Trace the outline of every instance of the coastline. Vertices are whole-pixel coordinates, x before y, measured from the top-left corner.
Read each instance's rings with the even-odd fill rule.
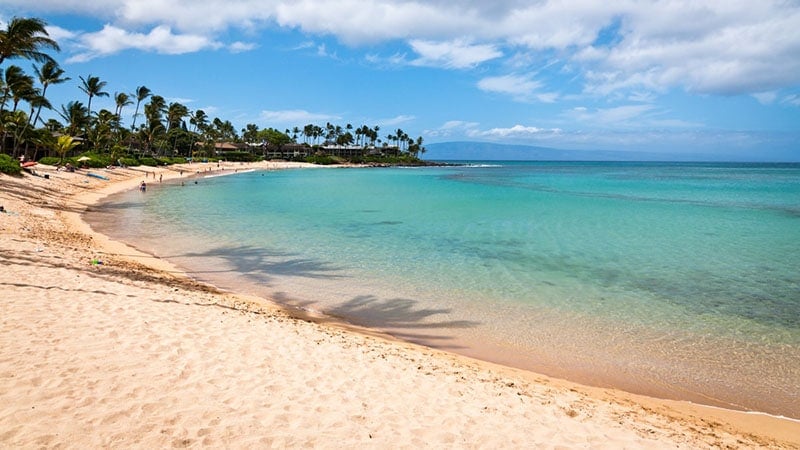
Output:
[[[224,293],[186,278],[178,268],[92,231],[79,215],[111,193],[136,187],[144,175],[133,168],[103,172],[111,181],[50,170],[51,178],[0,176],[0,202],[10,212],[2,216],[0,239],[3,248],[4,324],[0,342],[4,349],[0,365],[0,442],[13,446],[50,445],[167,445],[171,444],[245,446],[259,443],[284,446],[348,444],[405,446],[442,445],[465,447],[544,445],[626,447],[800,447],[800,422],[764,415],[718,409],[689,403],[654,399],[608,389],[592,388],[393,340],[378,333],[334,322],[330,318],[302,316],[265,300]],[[151,170],[170,181],[203,165],[189,165]],[[286,168],[272,163],[226,165],[225,171]],[[207,343],[208,353],[196,351],[197,341]],[[89,345],[89,355],[77,344]],[[61,350],[64,340],[74,344]]]

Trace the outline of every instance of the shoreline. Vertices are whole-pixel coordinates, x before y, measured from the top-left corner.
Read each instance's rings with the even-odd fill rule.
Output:
[[[276,243],[272,231],[263,240],[271,243],[264,248],[245,235],[238,237],[223,229],[218,240],[213,235],[180,227],[172,227],[160,219],[186,213],[181,197],[200,199],[200,218],[208,211],[203,199],[214,198],[223,204],[236,199],[224,200],[209,191],[198,197],[183,188],[156,202],[163,208],[158,215],[142,215],[146,196],[132,190],[105,199],[102,206],[83,216],[95,229],[150,254],[168,259],[196,279],[229,291],[277,300],[283,307],[302,307],[362,326],[373,327],[399,339],[590,386],[611,388],[652,397],[686,401],[743,411],[758,411],[777,416],[800,417],[795,399],[797,384],[791,376],[769,379],[770,368],[759,369],[769,348],[754,347],[743,353],[735,343],[705,341],[705,346],[683,345],[679,337],[658,348],[648,348],[648,343],[662,339],[663,330],[583,318],[576,315],[565,320],[554,314],[529,317],[524,308],[514,309],[514,302],[495,309],[489,296],[479,298],[463,292],[455,297],[418,287],[427,285],[424,277],[395,279],[360,270],[356,273],[345,269],[349,261],[366,267],[358,256],[325,258],[332,251],[306,252],[309,247],[323,248],[313,234],[301,239],[290,248]],[[301,267],[296,275],[284,267],[276,249],[293,254],[288,261],[304,260],[317,262],[320,272],[312,274]],[[537,323],[534,345],[520,345],[511,334],[527,332],[526,324]],[[608,345],[608,332],[632,338],[625,346]],[[347,176],[303,171],[292,175],[307,179]],[[795,352],[775,353],[788,368]],[[673,366],[664,373],[636,369]],[[203,177],[211,179],[235,174],[232,170]],[[377,173],[356,171],[351,174],[357,179]],[[440,311],[431,318],[416,315],[424,311]],[[493,310],[503,311],[505,322],[498,322]],[[245,179],[274,180],[260,174]],[[129,223],[117,222],[121,214],[132,219]],[[703,365],[704,361],[717,362],[716,366]],[[272,223],[268,213],[261,220]],[[127,212],[128,204],[138,212]],[[451,326],[459,321],[469,325]],[[273,274],[269,267],[279,268]],[[407,290],[409,284],[418,290]],[[680,336],[692,339],[689,333]],[[198,229],[207,229],[208,223]]]
[[[610,389],[588,387],[474,359],[395,340],[381,333],[341,323],[328,317],[305,316],[268,300],[245,297],[223,292],[190,279],[179,269],[167,261],[148,255],[93,231],[81,218],[81,213],[112,193],[135,188],[141,180],[142,172],[134,169],[104,171],[112,180],[88,180],[81,174],[62,174],[72,182],[61,203],[48,199],[48,185],[63,181],[54,174],[49,181],[27,176],[19,180],[0,174],[3,186],[14,180],[16,205],[9,207],[8,200],[15,200],[2,185],[0,200],[11,213],[26,203],[43,210],[23,213],[52,218],[64,222],[64,228],[39,242],[31,236],[31,230],[12,230],[2,221],[2,242],[12,248],[37,246],[24,254],[32,261],[43,258],[47,247],[66,247],[85,261],[88,254],[105,259],[102,265],[83,269],[100,273],[117,269],[114,282],[123,290],[128,287],[125,272],[132,270],[147,285],[165,284],[167,294],[172,289],[190,296],[201,292],[221,308],[230,308],[231,313],[250,317],[248,323],[266,316],[272,320],[277,317],[298,327],[314,327],[336,340],[360,347],[378,347],[380,352],[396,355],[400,362],[412,360],[417,367],[443,364],[452,372],[437,382],[440,389],[448,392],[474,386],[497,388],[503,394],[522,399],[538,399],[541,406],[558,412],[566,434],[570,424],[580,431],[602,423],[591,430],[609,438],[594,443],[614,447],[614,438],[604,431],[612,424],[645,440],[628,445],[645,447],[654,441],[664,446],[685,434],[690,441],[677,441],[679,445],[692,446],[714,444],[800,447],[800,421],[773,416],[717,408],[685,402],[654,399]],[[10,406],[0,409],[0,442],[25,443],[18,433],[9,434],[9,408],[13,408],[13,400],[0,395],[0,401]],[[188,171],[202,164],[197,163],[177,167],[152,169],[154,183],[156,174],[163,175],[165,181],[182,178],[176,170]],[[275,163],[237,164],[227,164],[224,170],[277,169]],[[497,430],[487,429],[489,442],[511,444],[510,435],[498,435]],[[22,186],[35,182],[38,203],[26,201]],[[531,433],[520,420],[501,415],[501,423],[507,421],[519,426],[520,440]],[[3,279],[10,288],[12,302],[22,298],[25,288]],[[70,276],[82,274],[77,260],[60,268]],[[392,379],[370,381],[379,384],[379,389],[390,390],[397,385]],[[445,405],[438,415],[463,414],[458,408]],[[4,354],[0,364],[0,375],[9,370],[5,365],[9,358]],[[7,378],[3,376],[0,392],[10,392]],[[394,376],[408,374],[393,367],[386,370]],[[458,435],[464,428],[451,426],[448,433]],[[3,348],[12,344],[3,333]],[[455,440],[448,443],[467,446],[465,442]],[[19,264],[9,256],[10,268]],[[16,275],[33,272],[24,267]],[[371,435],[360,443],[375,442]],[[532,419],[542,419],[541,410]],[[533,405],[526,405],[526,410],[534,411]],[[400,439],[408,446],[414,443]],[[468,373],[460,378],[455,373]],[[217,368],[212,364],[204,369]]]

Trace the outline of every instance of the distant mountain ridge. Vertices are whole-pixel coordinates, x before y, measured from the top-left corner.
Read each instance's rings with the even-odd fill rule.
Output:
[[[559,161],[716,161],[720,158],[712,155],[691,154],[655,153],[624,151],[596,150],[569,150],[526,145],[501,144],[484,142],[460,141],[429,144],[425,145],[427,152],[423,155],[426,160],[528,160]]]

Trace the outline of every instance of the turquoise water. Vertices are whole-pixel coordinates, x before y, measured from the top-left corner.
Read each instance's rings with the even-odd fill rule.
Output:
[[[193,180],[185,185],[155,185],[144,194],[134,191],[117,196],[87,219],[99,230],[180,264],[196,277],[230,289],[271,297],[292,306],[320,311],[412,341],[596,385],[617,387],[641,393],[800,417],[800,231],[800,165],[636,163],[532,163],[506,162],[455,167],[368,169],[315,169],[248,173]]]

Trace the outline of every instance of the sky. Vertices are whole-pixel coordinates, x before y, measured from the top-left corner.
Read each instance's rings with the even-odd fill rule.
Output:
[[[59,42],[62,52],[52,54],[73,80],[48,88],[48,97],[56,109],[72,100],[86,101],[78,77],[99,76],[111,97],[93,99],[92,108],[114,110],[113,93],[130,92],[143,85],[167,99],[231,122],[239,129],[250,123],[282,130],[307,124],[379,125],[382,137],[399,128],[413,137],[422,136],[426,143],[476,141],[582,150],[607,150],[771,160],[800,161],[800,0],[492,0],[336,0],[172,0],[0,0],[0,26],[15,16],[44,18],[50,36]],[[33,75],[30,61],[12,60]],[[122,112],[129,125],[133,106]]]

